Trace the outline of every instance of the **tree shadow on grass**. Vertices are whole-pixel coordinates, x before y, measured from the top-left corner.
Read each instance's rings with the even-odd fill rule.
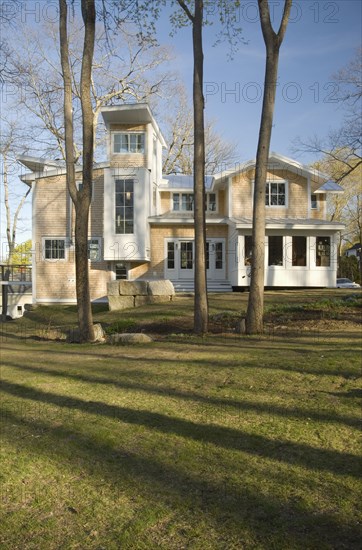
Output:
[[[300,550],[314,547],[317,542],[324,548],[346,548],[350,550],[359,548],[361,531],[356,521],[351,520],[349,524],[344,524],[337,516],[314,509],[310,510],[301,502],[294,501],[290,498],[283,501],[271,494],[266,495],[241,480],[238,484],[228,479],[223,483],[212,482],[196,473],[185,472],[158,459],[156,454],[146,457],[96,440],[91,436],[63,426],[54,427],[44,422],[19,418],[18,414],[9,413],[6,418],[13,428],[3,435],[20,450],[57,459],[62,466],[75,461],[76,468],[87,471],[89,476],[94,479],[110,478],[114,487],[133,496],[135,489],[147,507],[163,504],[165,516],[174,511],[182,524],[184,520],[185,502],[190,512],[201,521],[220,530],[220,544],[227,544],[226,537],[231,537],[232,541],[238,540],[242,549],[244,534],[252,531],[257,548],[292,548]],[[16,438],[13,426],[41,434],[41,440],[28,437]]]
[[[99,359],[119,361],[126,360],[130,363],[139,363],[141,360],[148,364],[155,364],[160,366],[174,363],[178,365],[184,363],[216,369],[225,368],[235,368],[269,370],[305,374],[333,376],[338,376],[346,379],[355,378],[360,372],[355,368],[347,368],[345,359],[341,368],[327,367],[323,365],[323,359],[314,355],[309,358],[313,361],[313,368],[306,364],[298,365],[290,358],[290,364],[286,365],[276,361],[272,356],[272,348],[263,350],[265,357],[261,356],[260,349],[257,356],[252,360],[246,360],[242,357],[238,359],[225,360],[220,353],[220,359],[215,360],[205,359],[196,359],[187,355],[175,358],[169,357],[157,357],[153,348],[153,357],[149,354],[140,356],[135,353],[135,348],[119,347],[119,354],[111,355],[108,353],[97,353],[93,351],[88,353],[83,349],[76,351],[61,349],[61,347],[46,349],[25,349],[26,354],[37,354],[40,352],[44,354],[55,355],[53,354],[78,357],[80,361],[88,357],[95,360]],[[136,351],[142,350],[148,353],[149,347],[140,345]],[[16,347],[12,348],[7,346],[6,350],[20,353]],[[210,353],[210,351],[197,349],[198,353],[201,352]],[[355,355],[355,352],[348,350],[351,355]],[[291,352],[289,348],[286,352]],[[130,352],[134,356],[129,356]],[[126,358],[123,354],[127,354]],[[218,357],[214,354],[214,358]]]
[[[241,451],[248,454],[289,464],[298,465],[317,471],[325,471],[340,475],[352,476],[358,478],[361,472],[360,458],[352,454],[325,449],[314,448],[304,444],[270,439],[263,436],[248,433],[232,428],[206,424],[201,424],[145,410],[140,410],[108,404],[96,401],[86,401],[79,398],[65,396],[5,381],[1,381],[1,388],[4,392],[14,396],[38,402],[46,403],[113,419],[129,424],[146,427],[167,434],[173,434],[186,438],[205,443],[209,443],[222,448]]]
[[[148,394],[152,394],[164,397],[175,397],[184,400],[202,403],[208,405],[219,407],[221,411],[225,412],[225,407],[233,408],[235,413],[241,414],[246,411],[250,412],[263,413],[273,416],[337,423],[357,428],[361,427],[361,423],[360,419],[346,416],[341,416],[322,411],[315,412],[309,409],[304,409],[295,407],[291,408],[287,408],[273,404],[240,400],[234,400],[219,398],[208,396],[195,392],[188,392],[165,386],[157,386],[149,384],[124,380],[119,381],[108,377],[91,376],[78,373],[71,372],[70,369],[64,370],[49,369],[44,367],[34,367],[27,365],[19,365],[15,363],[7,363],[8,366],[25,372],[40,373],[56,377],[69,379],[92,384],[110,385],[125,390],[143,391]],[[350,390],[348,397],[357,397],[362,395],[362,390]],[[344,395],[339,393],[323,392],[339,396]],[[134,375],[134,371],[132,371],[132,378]]]

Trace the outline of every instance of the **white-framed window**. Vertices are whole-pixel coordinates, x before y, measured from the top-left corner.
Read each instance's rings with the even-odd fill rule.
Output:
[[[192,193],[173,193],[172,198],[172,207],[173,211],[193,211],[194,207],[194,194]]]
[[[112,135],[112,147],[113,153],[117,154],[119,153],[123,154],[138,153],[145,153],[145,134],[140,132],[114,132]]]
[[[307,267],[307,238],[304,236],[292,236],[292,267]]]
[[[66,261],[66,239],[57,237],[43,237],[43,256],[44,260],[50,260],[52,261],[57,260],[61,260]]]
[[[115,179],[115,234],[132,234],[134,231],[134,179]]]
[[[175,269],[175,242],[173,241],[168,241],[167,244],[167,269]]]
[[[287,206],[287,181],[279,182],[275,182],[271,181],[266,183],[266,188],[265,205],[269,207],[279,206],[283,206],[283,207]]]
[[[252,236],[250,235],[245,235],[244,240],[244,265],[247,266],[251,266],[252,260]]]
[[[331,239],[329,236],[325,237],[321,237],[317,236],[316,239],[316,267],[329,267],[331,264]]]
[[[115,279],[118,280],[127,280],[128,278],[128,272],[129,266],[127,263],[123,262],[117,262],[115,265]]]
[[[91,237],[88,241],[88,259],[92,262],[96,262],[101,261],[101,238],[99,237]]]
[[[311,209],[318,209],[318,195],[316,194],[311,194]]]
[[[268,266],[283,266],[284,257],[283,256],[283,236],[268,236]]]
[[[206,193],[205,196],[205,210],[209,212],[216,212],[217,210],[217,197],[216,193]]]

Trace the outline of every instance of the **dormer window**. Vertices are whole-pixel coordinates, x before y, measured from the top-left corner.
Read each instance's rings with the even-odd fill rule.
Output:
[[[318,209],[318,198],[317,194],[312,194],[311,197],[311,209]]]
[[[145,133],[120,133],[116,132],[118,133],[113,133],[113,153],[118,154],[124,154],[139,153],[143,154],[145,151]]]

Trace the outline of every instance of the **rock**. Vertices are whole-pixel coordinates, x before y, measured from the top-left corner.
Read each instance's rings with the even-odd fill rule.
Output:
[[[166,296],[135,296],[135,307],[140,307],[144,305],[161,303],[170,302],[171,298],[172,297],[168,295]]]
[[[147,289],[147,281],[133,281],[119,280],[119,294],[122,296],[129,296],[146,295],[148,294]]]
[[[107,295],[110,296],[119,296],[120,292],[119,291],[119,281],[112,281],[107,283]]]
[[[95,323],[94,326],[94,333],[95,337],[94,341],[97,342],[101,342],[105,340],[105,334],[102,325],[99,323]]]
[[[112,311],[120,310],[134,307],[134,296],[123,296],[117,295],[119,296],[108,295],[109,310]]]
[[[175,295],[175,292],[174,287],[171,281],[169,280],[155,280],[153,281],[149,281],[148,284],[148,294],[152,296],[171,296]]]
[[[109,343],[114,344],[131,344],[148,343],[153,342],[153,339],[149,336],[145,334],[141,333],[118,333],[112,334],[109,338]]]

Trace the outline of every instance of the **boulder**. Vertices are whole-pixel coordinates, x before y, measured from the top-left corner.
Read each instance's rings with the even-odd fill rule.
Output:
[[[148,282],[148,294],[151,296],[171,296],[175,295],[174,286],[170,280],[154,280]]]
[[[151,337],[145,334],[141,333],[118,333],[112,334],[109,338],[109,343],[114,344],[130,344],[149,343],[153,341]]]
[[[172,299],[169,295],[165,296],[154,296],[150,295],[152,296],[135,296],[135,307],[140,307],[144,305],[162,303],[168,302]]]
[[[119,285],[119,294],[122,296],[130,296],[147,295],[147,281],[131,281],[122,280],[118,281]]]
[[[102,327],[100,323],[96,323],[93,325],[94,329],[94,334],[95,336],[93,342],[104,342],[105,340],[105,335]],[[70,329],[67,334],[67,341],[70,343],[80,343],[80,332],[78,328],[73,328],[75,329]],[[49,336],[48,332],[47,331],[47,336]]]
[[[107,283],[107,295],[110,296],[119,296],[120,292],[119,291],[119,282],[118,280],[116,281],[112,281]]]
[[[134,307],[134,296],[123,296],[117,295],[119,296],[108,295],[109,310],[112,311],[120,310]]]

